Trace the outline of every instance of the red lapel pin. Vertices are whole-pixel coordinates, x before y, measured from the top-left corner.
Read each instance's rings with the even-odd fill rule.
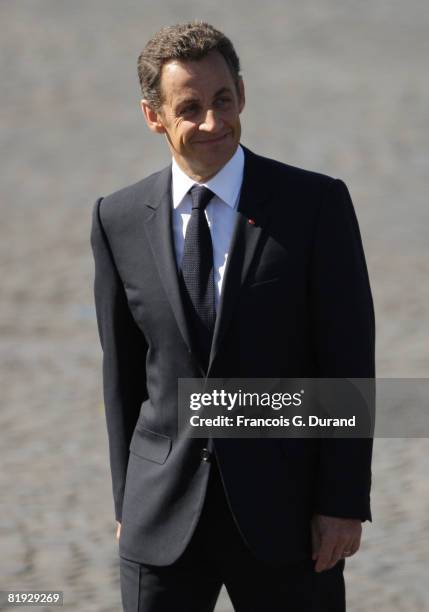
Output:
[[[254,225],[255,225],[255,220],[250,218],[249,217],[248,222],[249,224]]]

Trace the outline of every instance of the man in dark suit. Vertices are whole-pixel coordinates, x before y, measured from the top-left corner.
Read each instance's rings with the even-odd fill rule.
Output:
[[[166,137],[173,164],[135,184],[97,200],[93,210],[91,241],[95,260],[95,301],[103,358],[104,394],[119,545],[123,605],[126,611],[213,611],[222,583],[226,587],[236,610],[340,611],[345,609],[343,560],[359,549],[362,522],[370,519],[371,439],[194,439],[178,431],[178,378],[215,378],[365,378],[374,377],[374,316],[368,276],[357,222],[347,187],[343,181],[261,157],[240,144],[240,116],[245,100],[238,58],[229,39],[206,23],[190,23],[163,29],[148,43],[139,58],[138,69],[143,93],[142,110],[149,129]]]

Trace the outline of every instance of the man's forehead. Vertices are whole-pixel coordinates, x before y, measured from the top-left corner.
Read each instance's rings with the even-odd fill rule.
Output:
[[[212,50],[206,55],[198,59],[184,59],[174,58],[167,61],[163,64],[162,71],[186,72],[190,75],[196,75],[200,72],[208,69],[212,70],[221,71],[228,70],[226,60],[218,50]]]
[[[231,88],[232,77],[226,64],[222,65],[223,57],[215,58],[209,56],[200,60],[192,60],[186,61],[172,60],[164,64],[161,75],[161,81],[164,91],[168,90],[175,97],[192,97],[197,95],[202,90],[212,90],[213,92],[222,88]]]

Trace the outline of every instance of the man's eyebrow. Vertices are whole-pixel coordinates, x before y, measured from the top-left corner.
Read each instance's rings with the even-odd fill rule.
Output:
[[[216,97],[224,93],[231,93],[231,89],[229,87],[225,86],[224,86],[215,93],[214,97]]]
[[[177,108],[183,105],[194,103],[198,103],[199,101],[197,98],[193,97],[185,97],[183,98],[178,100],[176,106]]]
[[[189,96],[191,97],[185,97],[179,100],[176,105],[176,109],[182,106],[195,103],[199,104],[199,99],[195,97]],[[213,97],[215,98],[224,93],[231,93],[231,88],[225,86],[216,91]]]

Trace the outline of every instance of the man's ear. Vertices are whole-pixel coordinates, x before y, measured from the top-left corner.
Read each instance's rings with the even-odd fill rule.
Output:
[[[239,113],[241,113],[244,108],[245,104],[245,96],[244,83],[242,77],[239,77],[238,86],[239,106]]]
[[[161,134],[165,133],[165,129],[161,119],[160,114],[151,107],[146,99],[142,99],[140,102],[141,109],[144,116],[146,122],[149,128],[152,132]]]

